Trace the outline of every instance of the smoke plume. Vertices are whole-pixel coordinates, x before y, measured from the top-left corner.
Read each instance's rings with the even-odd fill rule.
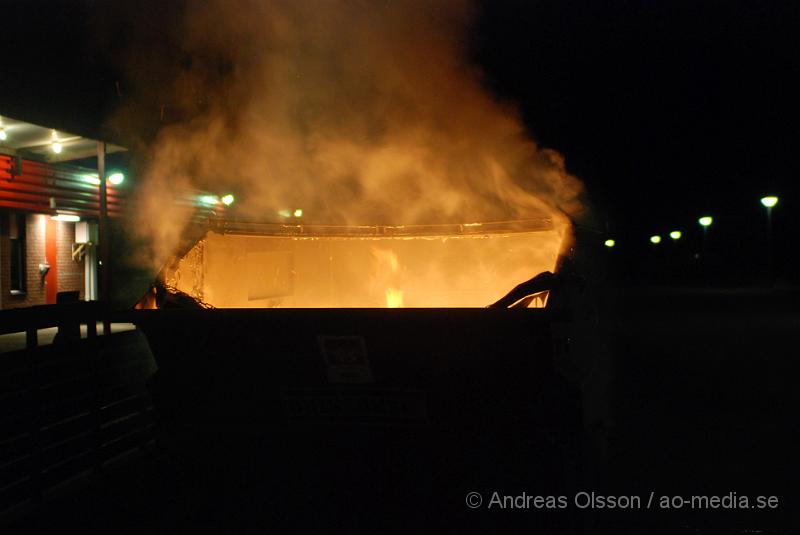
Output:
[[[532,141],[513,107],[497,102],[482,86],[479,70],[466,58],[465,43],[473,9],[463,0],[214,0],[188,3],[171,12],[169,38],[160,37],[160,45],[129,59],[134,101],[149,102],[149,113],[167,114],[167,120],[148,146],[132,229],[150,243],[156,264],[170,256],[192,212],[189,208],[166,209],[168,200],[180,198],[192,187],[219,194],[234,192],[237,216],[279,222],[278,210],[302,208],[304,222],[332,224],[399,224],[492,221],[547,216],[567,232],[570,218],[581,212],[579,181],[567,173],[563,156]],[[142,110],[131,106],[119,116],[133,123]],[[171,70],[158,64],[176,60],[178,68]]]

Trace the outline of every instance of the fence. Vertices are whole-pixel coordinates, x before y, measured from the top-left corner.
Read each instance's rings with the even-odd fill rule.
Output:
[[[95,322],[112,320],[110,312],[99,303],[75,303],[65,305],[50,305],[10,311],[0,311],[0,334],[25,332],[27,348],[0,354],[0,519],[16,512],[35,509],[50,497],[90,476],[99,476],[110,467],[133,453],[145,451],[155,436],[153,409],[144,383],[155,367],[147,345],[140,333],[133,331],[98,336]],[[38,345],[37,329],[59,327],[59,333],[51,346]],[[86,324],[86,338],[81,338],[79,328]]]

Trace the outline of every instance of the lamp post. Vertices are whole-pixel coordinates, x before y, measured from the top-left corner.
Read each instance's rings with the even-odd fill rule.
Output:
[[[776,196],[765,196],[760,199],[761,204],[767,209],[767,244],[768,282],[771,286],[773,282],[773,256],[772,233],[772,208],[777,205],[779,198]]]
[[[707,240],[708,229],[713,222],[713,218],[710,216],[703,216],[698,219],[698,222],[701,226],[703,230],[703,257],[706,258],[708,248],[707,244],[708,238]]]

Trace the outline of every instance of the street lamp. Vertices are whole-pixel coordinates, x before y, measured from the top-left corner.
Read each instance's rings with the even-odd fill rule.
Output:
[[[650,242],[654,244],[659,244],[661,241],[662,240],[660,235],[654,235],[650,237]]]
[[[613,239],[607,239],[606,241],[605,239],[604,245],[608,248],[613,248],[615,245],[615,240]]]
[[[770,209],[775,206],[778,202],[778,197],[774,196],[766,196],[760,199],[761,204],[769,209]]]
[[[777,204],[779,200],[777,196],[765,196],[760,199],[761,204],[767,209],[767,242],[768,280],[770,284],[772,284],[773,278],[773,256],[772,233],[772,210]]]
[[[698,223],[702,226],[703,230],[703,257],[705,258],[707,255],[707,248],[708,250],[707,242],[708,240],[707,235],[709,226],[713,223],[713,218],[710,216],[703,216],[698,219]]]
[[[676,241],[681,238],[683,232],[676,230],[669,232],[669,235],[671,239]]]

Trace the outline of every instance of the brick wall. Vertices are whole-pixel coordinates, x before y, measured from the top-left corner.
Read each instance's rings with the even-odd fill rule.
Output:
[[[77,262],[72,259],[72,246],[75,240],[75,224],[73,223],[58,221],[56,227],[56,239],[58,271],[58,292],[80,290],[80,299],[84,299],[84,259]]]
[[[25,295],[12,295],[10,289],[11,282],[10,269],[11,254],[10,227],[10,212],[0,212],[0,276],[2,281],[0,297],[0,308],[4,309],[46,304],[46,288],[39,273],[39,264],[45,261],[45,228],[48,216],[40,214],[26,214],[26,244],[27,286]],[[84,296],[84,262],[73,262],[71,254],[71,248],[74,241],[74,223],[56,222],[56,236],[58,271],[58,291],[79,290]]]

